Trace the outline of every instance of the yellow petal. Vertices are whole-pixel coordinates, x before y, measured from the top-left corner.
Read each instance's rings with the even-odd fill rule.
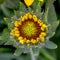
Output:
[[[32,19],[32,15],[30,13],[29,15],[29,19]]]
[[[24,21],[26,19],[27,20],[28,19],[27,15],[24,15]]]
[[[17,28],[19,25],[18,23],[20,22],[16,21],[15,20],[14,24]]]
[[[15,31],[15,34],[19,34],[19,31]]]
[[[47,28],[47,25],[43,24],[41,28],[42,32],[43,31]]]
[[[30,40],[27,40],[26,43],[30,43]]]
[[[24,44],[24,40],[22,40],[18,41],[22,44]]]
[[[37,21],[37,17],[38,16],[34,15],[33,16],[34,21]]]
[[[35,1],[33,0],[24,0],[25,4],[28,6],[33,5],[31,4]]]
[[[19,34],[13,34],[17,37],[19,37]]]
[[[17,27],[14,27],[14,32],[19,30],[18,29]]]
[[[46,34],[45,32],[41,32],[41,36],[43,37],[47,35]]]
[[[37,41],[33,39],[31,39],[31,41],[33,44],[37,43]]]
[[[22,37],[18,37],[18,40],[22,40],[24,38]]]
[[[47,25],[45,24],[42,25],[43,28],[47,28]]]
[[[41,37],[41,41],[44,42],[44,37]]]

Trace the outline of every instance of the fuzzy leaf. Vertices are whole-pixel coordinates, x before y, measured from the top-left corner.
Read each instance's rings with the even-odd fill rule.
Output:
[[[19,56],[20,55],[22,54],[20,53],[29,53],[29,48],[26,46],[20,46],[22,47],[18,46],[14,54],[15,55]]]
[[[39,56],[39,51],[41,50],[37,47],[35,48],[33,48],[33,52],[35,56]]]
[[[14,12],[17,17],[18,18],[19,18],[24,15],[27,11],[26,7],[25,6],[22,2],[20,2],[20,6],[18,11],[14,11]],[[21,7],[22,7],[22,8],[21,9]]]
[[[38,0],[35,0],[36,3],[38,3]]]
[[[13,21],[17,19],[15,17],[11,18],[13,17],[9,18],[4,18],[5,23],[7,24],[9,29],[12,29],[14,27],[14,23],[13,25],[12,21],[15,22]]]
[[[11,9],[18,8],[19,4],[19,0],[15,1],[17,0],[5,0],[5,5],[6,7]]]
[[[3,34],[8,33],[9,33],[9,29],[7,28],[6,27],[3,31]]]
[[[49,24],[49,28],[47,34],[47,35],[50,39],[54,34],[59,23],[59,21],[57,21],[57,17],[55,11],[53,4],[54,0],[48,0],[50,1],[47,0],[45,13],[45,16],[43,20],[46,24]]]
[[[44,49],[40,49],[41,53],[40,51],[40,60],[56,60],[56,56],[55,58],[54,54],[55,56],[54,52],[48,51],[47,50],[43,48]],[[44,55],[44,59],[43,57]]]
[[[14,55],[16,56],[20,56],[22,53],[23,52],[21,48],[17,48],[15,51]]]
[[[37,2],[36,1],[32,4],[32,9],[36,15],[40,18],[40,15],[41,15],[41,6],[40,6],[40,3],[38,1]],[[38,2],[38,3],[37,3]]]
[[[51,7],[49,8],[48,17],[48,23],[50,23],[52,28],[52,31],[55,31],[59,23],[57,20],[57,18],[54,7],[51,3]]]
[[[9,11],[9,9],[4,6],[6,5],[2,4],[0,7],[1,7],[1,9],[6,17],[11,17],[12,15],[11,11]]]
[[[3,45],[13,45],[14,43],[14,42],[10,40],[8,41]]]
[[[25,12],[26,12],[26,8],[24,4],[21,2],[20,1],[20,6],[19,10]],[[22,8],[21,9],[21,7],[22,7]]]
[[[0,41],[0,45],[8,41],[10,37],[8,36],[10,36],[9,33],[8,29],[5,28],[3,31],[1,38],[2,36],[2,40]]]
[[[3,36],[0,36],[0,40],[3,40]]]
[[[36,14],[40,19],[41,11],[41,7],[39,3],[36,8]]]
[[[11,19],[10,18],[6,18],[5,16],[4,20],[7,25],[11,22]]]
[[[58,46],[54,43],[50,41],[46,41],[45,43],[45,47],[49,49],[56,49],[57,47]]]
[[[24,53],[28,53],[29,52],[29,48],[28,47],[24,47],[23,50]]]
[[[32,7],[32,9],[35,13],[37,5],[35,4],[37,4],[34,0],[34,2],[31,7]]]

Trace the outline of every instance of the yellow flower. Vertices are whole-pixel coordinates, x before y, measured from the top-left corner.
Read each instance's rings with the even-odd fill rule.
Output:
[[[22,44],[26,43],[27,44],[31,44],[29,43],[35,44],[39,42],[40,41],[44,42],[44,41],[46,34],[45,29],[46,31],[47,25],[42,22],[42,20],[38,19],[36,15],[33,15],[29,13],[27,13],[23,16],[22,16],[20,20],[18,20],[14,21],[14,28],[12,30],[10,34],[16,36],[19,42]]]
[[[24,0],[25,4],[28,6],[33,5],[31,4],[35,1],[33,0]]]

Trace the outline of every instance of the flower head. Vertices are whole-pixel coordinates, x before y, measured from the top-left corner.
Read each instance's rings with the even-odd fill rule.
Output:
[[[16,36],[20,43],[22,44],[26,43],[30,43],[34,44],[40,42],[40,41],[44,42],[46,34],[46,31],[45,31],[47,27],[47,25],[43,23],[40,19],[38,19],[36,15],[33,15],[29,13],[28,13],[23,16],[18,20],[14,21],[14,27],[11,32],[11,35]]]
[[[24,0],[25,4],[28,6],[33,5],[31,4],[35,1],[33,0]]]

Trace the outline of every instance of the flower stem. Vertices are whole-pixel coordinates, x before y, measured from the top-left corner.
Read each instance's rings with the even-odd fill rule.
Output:
[[[31,60],[36,60],[33,52],[32,47],[30,49]]]

